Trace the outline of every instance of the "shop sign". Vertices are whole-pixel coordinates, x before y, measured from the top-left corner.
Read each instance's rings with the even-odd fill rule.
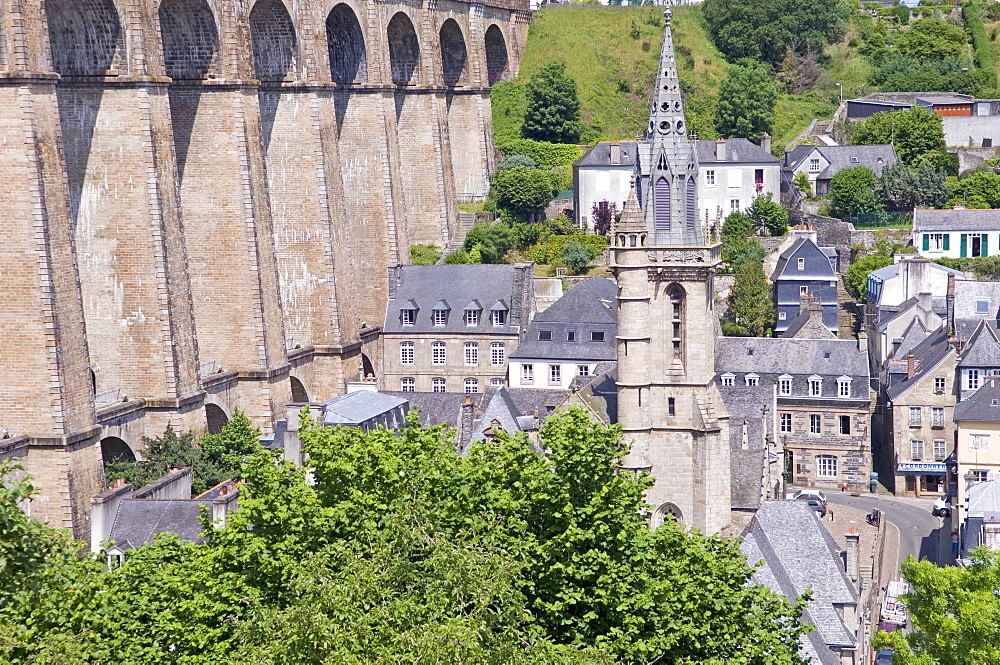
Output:
[[[946,464],[942,462],[899,462],[897,465],[897,473],[913,473],[939,475],[946,475]]]

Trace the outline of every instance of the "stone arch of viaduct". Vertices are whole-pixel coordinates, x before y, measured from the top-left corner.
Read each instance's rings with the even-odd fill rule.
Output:
[[[0,392],[0,412],[11,437],[0,442],[0,456],[23,456],[41,491],[32,512],[85,536],[89,496],[101,485],[101,440],[139,452],[141,436],[159,434],[168,423],[180,430],[205,431],[213,414],[244,410],[266,433],[294,395],[324,400],[357,376],[363,349],[372,358],[386,301],[386,266],[407,259],[411,243],[449,244],[457,234],[456,195],[485,187],[494,157],[488,87],[516,71],[530,18],[526,1],[393,0],[0,0],[0,293],[3,297],[0,363],[8,373]]]

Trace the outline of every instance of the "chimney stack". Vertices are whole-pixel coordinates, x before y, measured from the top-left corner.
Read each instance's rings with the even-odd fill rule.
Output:
[[[859,352],[864,352],[867,348],[867,335],[864,331],[860,331],[858,335],[857,342],[858,340],[858,348]]]
[[[954,334],[954,311],[955,289],[955,275],[950,273],[949,272],[947,279],[947,290],[946,299],[947,319],[946,324],[947,328],[947,332],[950,336]]]
[[[760,147],[766,152],[770,153],[772,145],[772,138],[769,134],[765,132],[761,137],[760,143]]]
[[[852,527],[845,536],[846,540],[846,572],[848,577],[856,586],[860,587],[859,581],[860,573],[860,549],[859,545],[860,537],[857,528]]]
[[[716,142],[716,161],[722,162],[726,161],[726,139],[719,137]]]
[[[610,161],[612,165],[621,165],[621,148],[620,143],[614,142],[610,144]]]
[[[909,351],[906,356],[907,370],[907,379],[912,378],[915,372],[916,366],[916,360],[914,355],[912,351]]]

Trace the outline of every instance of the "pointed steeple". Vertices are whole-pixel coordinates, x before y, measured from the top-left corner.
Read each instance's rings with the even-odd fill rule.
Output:
[[[615,230],[621,232],[646,232],[646,227],[642,215],[642,211],[638,202],[635,185],[635,177],[633,176],[631,180],[631,187],[629,195],[622,212],[620,218],[616,224]]]
[[[684,113],[671,30],[672,13],[669,7],[664,11],[665,23],[663,45],[661,51],[657,80],[647,133],[650,149],[650,173],[646,191],[643,197],[645,223],[652,238],[651,245],[679,246],[702,246],[705,238],[697,212],[696,178],[697,164],[694,145],[689,139]]]

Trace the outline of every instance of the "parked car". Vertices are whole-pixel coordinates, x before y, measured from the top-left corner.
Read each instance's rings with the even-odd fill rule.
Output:
[[[878,650],[875,661],[875,665],[892,665],[892,657],[895,652],[891,649],[885,649],[881,650]]]
[[[827,497],[822,491],[815,489],[799,489],[792,497],[797,500],[809,500],[811,499],[819,501],[825,509],[827,505]]]
[[[803,500],[814,510],[821,516],[819,517],[824,517],[827,513],[827,509],[825,504],[819,500],[814,498],[804,498],[799,500]]]
[[[952,508],[950,501],[950,497],[946,495],[941,495],[935,502],[932,508],[932,516],[948,517],[950,515]]]

